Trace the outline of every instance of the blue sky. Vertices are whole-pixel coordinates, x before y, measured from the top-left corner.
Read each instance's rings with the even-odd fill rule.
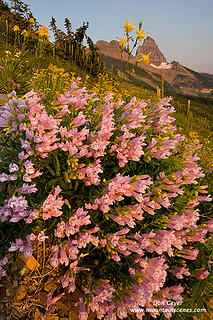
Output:
[[[123,32],[119,27],[125,23],[127,17],[130,21],[135,18],[135,25],[142,21],[149,36],[153,37],[164,54],[168,62],[175,60],[188,67],[201,72],[213,73],[213,0],[119,0],[25,0],[30,6],[31,10],[40,23],[48,26],[52,15],[56,18],[58,26],[63,29],[64,19],[67,16],[70,20],[74,30],[80,26],[83,21],[88,21],[90,25],[88,30],[88,34],[95,43],[98,40],[111,41],[117,36],[122,38]]]

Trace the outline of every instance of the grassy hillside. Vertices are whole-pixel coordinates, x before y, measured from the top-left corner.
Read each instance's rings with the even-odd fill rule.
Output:
[[[154,89],[161,84],[161,77],[159,74],[155,73],[150,74],[149,72],[142,68],[136,66],[130,63],[128,65],[124,60],[123,65],[123,70],[125,69],[127,64],[127,73],[126,77],[129,78],[127,79],[137,86],[141,86],[141,87],[150,89]],[[110,57],[102,55],[101,56],[106,66],[107,70],[112,70],[112,65],[113,67],[113,73],[118,76],[119,75],[119,71],[121,67],[121,61],[117,59]],[[173,89],[166,81],[165,83],[165,87],[166,89],[172,91],[172,89],[175,93],[174,87]],[[134,76],[132,72],[132,71],[134,68]]]
[[[206,88],[212,88],[213,86],[213,75],[204,73],[200,73],[192,70],[186,67],[185,68],[193,74],[194,74],[197,79],[201,81]]]
[[[165,70],[165,89],[173,93],[179,93],[189,95],[205,97],[210,97],[211,99],[213,93],[207,90],[213,89],[213,75],[209,75],[204,73],[199,73],[177,63],[169,70]],[[134,62],[134,66],[130,61],[127,68],[128,72],[125,76],[134,83],[143,85],[145,83],[146,87],[155,88],[160,85],[161,81],[161,75],[163,70],[156,69],[147,67],[142,65],[141,64],[139,68]],[[119,75],[122,68],[124,71],[127,63],[124,60],[121,65],[120,58],[113,58],[104,53],[101,48],[101,58],[109,70],[111,69],[117,75]],[[132,71],[133,69],[134,73]]]

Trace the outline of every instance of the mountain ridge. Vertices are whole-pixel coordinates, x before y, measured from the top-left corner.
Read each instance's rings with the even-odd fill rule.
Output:
[[[134,73],[131,74],[131,79],[144,82],[145,78],[149,78],[149,84],[153,89],[160,85],[162,75],[163,73],[167,87],[175,91],[191,95],[204,95],[213,96],[213,75],[205,73],[201,73],[184,66],[177,61],[168,62],[153,38],[147,36],[142,45],[137,47],[136,54],[129,57],[127,52],[123,51],[122,56],[123,63],[128,63],[128,70],[134,69]],[[102,40],[98,40],[95,46],[97,47],[102,60],[106,65],[110,69],[109,62],[110,59],[113,66],[113,72],[121,76],[121,71],[119,65],[119,61],[121,61],[121,50],[118,41],[114,40],[109,42]],[[141,62],[136,67],[136,63],[142,54],[149,54],[150,64],[146,65]],[[150,76],[141,76],[141,70],[138,69],[143,69]]]

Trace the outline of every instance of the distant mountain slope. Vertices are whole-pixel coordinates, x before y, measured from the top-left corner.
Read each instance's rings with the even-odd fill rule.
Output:
[[[132,73],[127,77],[134,82],[140,83],[140,81],[144,83],[149,87],[155,88],[160,85],[162,74],[164,74],[167,89],[191,95],[213,95],[213,75],[196,72],[186,67],[175,61],[168,63],[164,55],[160,50],[154,39],[147,37],[144,41],[142,46],[139,46],[135,56],[131,55],[128,68],[129,71],[134,68],[134,73]],[[113,72],[121,76],[121,51],[118,42],[114,40],[109,42],[100,40],[96,44],[102,59],[108,69],[113,67]],[[148,54],[150,51],[150,65],[146,65],[141,62],[137,68],[136,66],[136,62],[141,56],[141,54]],[[128,59],[128,54],[124,51],[122,55],[123,67]]]

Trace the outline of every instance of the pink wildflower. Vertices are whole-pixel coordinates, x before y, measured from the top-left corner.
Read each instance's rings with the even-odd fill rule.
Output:
[[[38,190],[39,189],[35,188],[35,184],[31,185],[25,183],[18,189],[21,193],[25,194],[34,193],[38,191]]]
[[[54,246],[53,245],[52,250],[54,253],[50,260],[50,263],[53,268],[59,267],[58,266],[60,261],[59,260],[58,253],[59,249],[58,246]]]
[[[11,163],[9,166],[9,172],[11,173],[19,170],[18,164],[17,166],[15,163]]]
[[[98,174],[103,172],[103,171],[100,164],[100,159],[98,159],[93,163],[92,163],[87,167],[80,169],[80,170],[79,174],[84,181],[87,186],[92,185],[97,185],[100,183],[100,179],[98,175]]]
[[[23,151],[19,153],[18,156],[19,160],[22,162],[23,161],[25,157],[25,153]]]
[[[24,241],[21,239],[17,239],[15,240],[16,242],[11,244],[10,248],[7,250],[10,252],[16,251],[17,250],[24,251]]]
[[[63,248],[64,247],[61,247],[60,252],[60,261],[59,259],[60,263],[61,264],[65,264],[65,266],[68,266],[69,262],[69,260],[65,251]]]
[[[193,274],[195,278],[199,279],[203,279],[207,278],[210,274],[210,272],[206,270],[199,270],[197,271]]]
[[[188,269],[189,268],[179,267],[177,265],[173,271],[170,271],[179,279],[183,279],[183,275],[187,275],[186,276],[190,275],[190,273]]]
[[[46,240],[44,239],[48,239],[48,236],[45,236],[44,231],[41,231],[37,236],[37,240],[39,244],[40,244]]]
[[[62,189],[58,186],[57,185],[53,194],[50,194],[44,202],[42,206],[42,215],[44,220],[46,220],[52,217],[52,216],[57,217],[62,215],[63,213],[61,210],[62,207],[64,203],[61,196],[61,198],[56,198],[61,191]]]
[[[191,249],[184,249],[183,251],[182,249],[181,255],[183,258],[191,260],[195,260],[199,252],[199,250],[197,249],[189,250]]]
[[[87,120],[85,115],[84,115],[82,111],[80,112],[79,113],[77,117],[75,117],[72,121],[72,125],[73,123],[74,127],[78,127],[83,125],[85,124]]]
[[[82,298],[80,298],[79,301],[79,319],[82,320],[86,320],[88,319],[89,311],[88,307],[86,307],[86,305],[84,303]]]

